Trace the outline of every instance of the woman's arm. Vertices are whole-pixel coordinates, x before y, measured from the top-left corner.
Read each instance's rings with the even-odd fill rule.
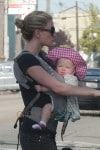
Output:
[[[71,95],[78,96],[91,96],[89,95],[96,96],[100,96],[100,90],[95,90],[91,88],[87,87],[83,87],[77,86],[69,85],[65,83],[63,83],[59,81],[52,76],[47,72],[40,66],[33,66],[29,68],[28,67],[27,74],[28,74],[41,85],[42,85],[48,88],[58,94],[66,96],[70,95],[73,96]]]

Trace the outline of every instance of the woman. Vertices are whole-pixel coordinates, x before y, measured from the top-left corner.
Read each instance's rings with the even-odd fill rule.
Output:
[[[29,77],[31,77],[32,81],[33,82],[28,82],[29,89],[24,88],[21,84],[19,84],[23,100],[25,106],[36,96],[37,92],[34,87],[35,85],[39,84],[45,86],[50,89],[54,92],[61,95],[65,96],[70,95],[87,95],[100,96],[100,91],[95,90],[85,87],[77,87],[69,85],[67,85],[57,80],[44,70],[40,63],[36,58],[35,56],[39,55],[40,51],[41,50],[43,46],[52,46],[53,44],[54,37],[55,31],[54,25],[51,16],[45,12],[39,11],[35,11],[33,12],[32,12],[23,19],[25,20],[16,19],[15,23],[17,27],[21,29],[21,32],[23,37],[25,41],[25,49],[22,51],[25,51],[24,55],[20,55],[22,56],[17,59],[18,60],[18,64],[22,72]],[[42,150],[40,149],[47,150],[57,150],[55,139],[57,123],[58,122],[51,119],[50,121],[49,119],[48,126],[51,124],[53,128],[51,129],[47,128],[44,130],[36,130],[32,129],[32,125],[36,123],[35,121],[25,117],[20,119],[20,131],[19,133],[20,137],[20,141],[22,149],[23,150]],[[36,107],[41,107],[41,108],[47,103],[52,102],[49,100],[51,100],[49,96],[44,93],[41,92],[38,102],[37,100],[34,105]]]

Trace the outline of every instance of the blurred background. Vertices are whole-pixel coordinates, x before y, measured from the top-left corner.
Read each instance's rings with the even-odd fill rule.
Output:
[[[88,70],[87,68],[87,73],[85,79],[78,83],[82,86],[86,85],[87,86],[95,89],[100,90],[100,0],[55,0],[0,0],[0,149],[5,150],[12,150],[16,149],[18,129],[16,130],[13,129],[13,126],[19,113],[24,108],[18,84],[16,82],[13,71],[13,61],[14,57],[18,55],[22,50],[24,46],[20,31],[15,26],[15,19],[18,17],[23,19],[26,15],[32,11],[37,10],[42,10],[50,13],[53,17],[54,24],[56,29],[55,40],[56,46],[60,46],[71,47],[78,51],[85,60],[87,64]],[[68,125],[68,129],[65,135],[65,146],[72,145],[74,150],[83,150],[94,149],[92,150],[100,149],[100,130],[99,123],[100,125],[100,120],[98,116],[100,116],[100,97],[94,97],[88,96],[90,97],[78,97],[81,115],[81,119],[78,123],[74,124],[70,122],[70,125]],[[60,138],[61,125],[58,128],[57,142],[62,140]],[[43,47],[43,50],[46,52],[52,48],[50,47]],[[99,147],[97,149],[96,143]],[[84,117],[84,115],[87,116],[89,117]],[[60,143],[58,144],[62,147]],[[64,141],[63,144],[64,147]]]
[[[56,1],[50,0],[0,0],[0,12],[1,10],[0,17],[0,60],[6,61],[9,60],[13,60],[14,57],[22,50],[23,46],[23,42],[21,39],[21,35],[20,31],[16,28],[14,22],[16,17],[23,18],[30,12],[36,10],[42,10],[46,11],[52,15],[56,29],[56,33],[57,35],[55,39],[57,45],[64,45],[73,47],[79,51],[86,61],[88,56],[90,56],[88,60],[93,59],[94,55],[96,55],[96,53],[100,51],[100,9],[99,0],[90,0],[86,1],[82,0],[74,1],[76,0],[69,1],[71,0],[54,0]]]
[[[0,55],[0,91],[3,90],[19,91],[19,87],[17,83],[16,82],[13,72],[13,60],[16,55],[21,52],[24,46],[20,30],[15,27],[15,21],[16,17],[23,19],[26,15],[32,11],[37,10],[42,10],[47,12],[51,14],[53,17],[54,24],[56,29],[55,38],[55,46],[60,46],[71,47],[78,51],[85,60],[87,64],[88,70],[87,69],[87,74],[83,82],[80,83],[80,85],[85,85],[96,89],[100,89],[100,4],[99,6],[100,1],[98,0],[87,0],[89,1],[80,0],[74,1],[76,0],[54,0],[56,1],[50,0],[0,0]],[[89,100],[85,98],[82,98],[80,102],[83,107],[83,104],[85,100],[86,99],[85,105],[86,104],[88,104],[86,102],[91,101],[91,105],[95,106],[94,103],[98,106],[98,103],[95,102],[91,100],[93,99],[89,97]],[[43,47],[43,50],[46,52],[52,48],[53,47]],[[83,109],[84,108],[80,106],[80,108],[82,108]],[[86,110],[86,105],[85,108]]]

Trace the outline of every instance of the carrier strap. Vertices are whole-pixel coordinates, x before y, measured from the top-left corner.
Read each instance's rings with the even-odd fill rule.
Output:
[[[71,116],[70,112],[67,112],[67,113],[64,120],[61,132],[61,138],[63,142],[63,136],[65,132],[66,128],[68,124],[68,122]]]
[[[14,129],[15,128],[17,127],[17,123],[21,117],[25,117],[25,116],[29,115],[30,110],[35,102],[39,99],[40,95],[39,91],[37,94],[31,101],[23,110],[17,119],[14,125]]]

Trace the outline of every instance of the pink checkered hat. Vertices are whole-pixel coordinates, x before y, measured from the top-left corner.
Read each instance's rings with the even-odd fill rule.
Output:
[[[86,63],[79,53],[79,52],[71,48],[59,47],[57,47],[49,51],[47,55],[45,56],[55,64],[57,60],[57,59],[62,58],[67,58],[71,60],[75,66],[75,75],[77,76],[78,80],[83,80],[85,77],[87,71],[87,67]]]

